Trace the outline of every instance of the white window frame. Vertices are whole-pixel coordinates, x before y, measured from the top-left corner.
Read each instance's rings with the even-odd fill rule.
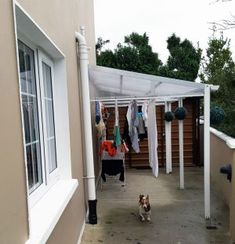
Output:
[[[38,121],[39,119],[39,133],[40,143],[41,159],[42,179],[42,183],[31,192],[27,193],[29,194],[29,199],[28,197],[30,207],[34,206],[39,199],[45,194],[46,190],[46,185],[45,166],[45,162],[43,154],[44,147],[42,142],[43,140],[42,134],[43,135],[42,123],[40,122],[42,113],[40,103],[40,94],[37,93],[40,91],[39,84],[39,75],[38,66],[37,51],[36,46],[31,43],[22,34],[18,33],[18,40],[31,49],[34,53],[34,65],[36,85],[37,97]],[[25,130],[24,123],[22,123],[23,131],[24,149],[26,154]],[[20,84],[20,91],[21,96],[20,97],[21,103],[21,107],[23,106],[22,97],[23,92],[21,92],[22,91],[21,86],[21,81]],[[28,173],[26,169],[27,179],[28,181]],[[22,113],[22,117],[23,115],[23,111],[21,111]]]
[[[49,170],[49,166],[47,163],[45,164],[46,170],[46,182],[48,186],[49,186],[55,183],[60,177],[60,169],[61,169],[59,161],[58,162],[57,145],[56,127],[55,108],[56,104],[54,100],[54,90],[55,85],[54,72],[54,64],[51,58],[50,58],[39,49],[37,50],[38,58],[39,73],[40,83],[41,101],[42,111],[42,115],[43,113],[42,119],[44,127],[45,127],[46,127],[46,112],[45,114],[46,109],[44,104],[43,101],[43,96],[42,91],[44,90],[43,73],[42,62],[43,62],[51,68],[52,89],[53,99],[53,112],[54,122],[55,138],[56,162],[57,166],[50,174]],[[45,128],[44,129],[44,143],[45,157],[49,156],[48,155],[45,131]],[[48,159],[46,159],[46,162],[48,162]]]
[[[49,173],[49,166],[47,162],[46,158],[48,154],[47,151],[45,135],[46,120],[45,109],[43,102],[42,94],[43,88],[43,80],[42,61],[46,64],[51,67],[52,89],[52,93],[54,94],[55,81],[54,80],[54,64],[51,58],[47,55],[41,50],[34,45],[23,35],[18,33],[18,40],[31,49],[34,53],[34,65],[36,85],[37,95],[37,103],[39,126],[40,148],[41,154],[42,182],[39,186],[32,190],[29,194],[29,204],[32,208],[39,200],[49,189],[54,184],[60,179],[60,175],[61,165],[57,159],[57,165],[56,169]],[[55,137],[57,140],[56,133],[55,102],[53,100],[53,110],[55,133]],[[24,146],[26,151],[26,143],[24,137]],[[20,86],[20,95],[25,94],[21,90]],[[23,131],[25,134],[24,122],[23,124]],[[57,149],[56,151],[56,158],[58,158]],[[22,105],[22,99],[21,97],[21,107]],[[55,139],[55,143],[57,146],[57,142]]]

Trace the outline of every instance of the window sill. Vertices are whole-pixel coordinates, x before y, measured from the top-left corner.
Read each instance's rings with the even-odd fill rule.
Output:
[[[41,244],[46,242],[53,230],[64,210],[71,199],[74,193],[78,186],[78,180],[73,179],[69,180],[59,180],[42,198],[30,211],[30,239],[24,244]]]

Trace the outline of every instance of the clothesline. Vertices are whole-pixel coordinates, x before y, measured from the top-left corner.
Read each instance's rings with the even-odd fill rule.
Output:
[[[162,102],[178,101],[179,99],[183,99],[187,97],[198,97],[198,94],[189,94],[185,95],[186,94],[182,95],[166,96],[153,96],[135,97],[136,96],[128,97],[117,97],[113,96],[112,98],[106,98],[102,97],[89,100],[92,102],[98,101],[103,102],[115,102],[115,100],[122,101],[124,101],[129,102],[133,100],[140,101],[149,100],[154,99],[155,101]]]
[[[166,102],[170,102],[172,103],[180,100],[178,99],[172,99],[164,101],[160,100],[158,102],[158,98],[149,98],[149,97],[144,99],[140,98],[125,99],[121,99],[105,100],[96,100],[100,102],[101,102],[107,107],[115,107],[116,103],[118,106],[119,107],[124,107],[129,105],[131,101],[135,100],[137,102],[138,106],[141,106],[145,101],[149,101],[153,102],[154,101],[156,106],[159,105],[157,106],[165,105]]]
[[[106,105],[104,106],[108,108],[112,108],[116,105],[112,103],[107,103],[103,102],[103,104]],[[126,107],[130,104],[128,103],[119,103],[118,101],[118,107]],[[155,105],[158,106],[165,105],[165,103],[161,102],[156,102]],[[137,105],[140,106],[144,103],[142,102],[143,103],[138,102],[137,101]]]

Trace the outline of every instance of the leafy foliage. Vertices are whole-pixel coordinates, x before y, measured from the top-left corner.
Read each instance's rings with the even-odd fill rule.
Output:
[[[234,124],[235,116],[235,111],[234,107],[235,103],[235,65],[232,59],[232,54],[230,50],[230,42],[228,39],[224,39],[222,35],[219,39],[214,37],[209,39],[208,47],[206,51],[206,57],[203,58],[202,67],[202,72],[200,75],[200,77],[203,82],[220,86],[219,90],[215,93],[212,93],[211,100],[211,105],[220,107],[224,110],[225,114],[225,118],[223,122],[219,125],[214,125],[214,127],[222,131],[231,136],[235,137],[235,122]]]
[[[191,42],[186,39],[182,42],[179,37],[174,34],[170,37],[169,37],[167,41],[170,54],[166,65],[163,65],[157,53],[153,52],[152,48],[149,44],[149,38],[145,33],[142,35],[134,32],[129,35],[124,37],[124,44],[119,43],[114,51],[108,50],[102,51],[102,49],[106,43],[110,41],[105,41],[99,38],[96,46],[97,50],[97,64],[103,66],[111,67],[121,69],[138,72],[182,79],[194,81],[196,79],[199,67],[201,55],[201,50],[198,48],[194,48]]]
[[[152,48],[149,44],[149,38],[145,33],[142,35],[134,32],[129,35],[124,37],[124,44],[119,43],[114,51],[108,50],[102,51],[105,44],[109,42],[109,40],[104,40],[99,37],[96,45],[97,55],[97,64],[103,66],[121,69],[143,73],[148,74],[158,75],[175,78],[193,81],[196,79],[198,72],[201,56],[201,48],[195,48],[190,41],[186,39],[181,42],[180,38],[174,34],[168,38],[167,43],[167,47],[170,53],[167,63],[164,66],[159,58],[157,53],[153,52]]]
[[[126,70],[144,73],[151,74],[157,74],[159,67],[162,63],[158,57],[158,54],[153,52],[152,48],[149,44],[149,39],[145,32],[142,36],[133,32],[129,36],[125,36],[124,41],[124,45],[119,43],[114,51],[108,50],[102,51],[103,46],[108,42],[102,40],[100,37],[96,45],[97,55],[97,64],[103,66],[111,67]]]
[[[97,55],[97,64],[99,64],[101,66],[111,67],[115,68],[116,66],[116,58],[112,51],[110,50],[105,50],[103,53],[102,51],[100,55]]]
[[[96,44],[96,50],[97,54],[100,54],[102,49],[104,45],[110,42],[109,40],[104,40],[100,37],[99,37]]]
[[[199,48],[194,48],[194,47],[190,41],[186,39],[183,41],[179,40],[181,39],[174,34],[168,38],[167,43],[167,47],[170,53],[170,55],[165,66],[162,67],[161,72],[164,76],[181,79],[193,81],[197,78],[199,68],[200,64],[202,50]]]

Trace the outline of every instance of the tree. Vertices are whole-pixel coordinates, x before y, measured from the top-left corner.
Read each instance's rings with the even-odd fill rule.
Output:
[[[100,37],[97,43],[96,48],[98,48],[97,55],[97,64],[99,65],[111,67],[121,69],[138,72],[150,74],[158,74],[158,70],[162,63],[160,59],[158,58],[158,54],[153,52],[152,48],[149,44],[149,39],[145,32],[143,35],[133,32],[128,36],[124,36],[124,44],[118,44],[116,49],[113,51],[110,50],[102,51],[102,47],[106,44]]]
[[[116,67],[116,59],[113,52],[111,50],[107,50],[103,51],[104,46],[111,41],[107,40],[104,40],[100,37],[99,37],[96,44],[96,50],[97,64],[99,64],[101,66],[112,67]]]
[[[162,64],[161,60],[158,58],[158,54],[154,52],[153,52],[152,48],[149,44],[149,39],[145,32],[142,36],[134,32],[127,36],[125,37],[125,41],[124,41],[128,46],[129,47],[137,51],[139,64],[138,71],[144,73],[153,74],[157,74],[159,68]]]
[[[209,23],[212,24],[214,26],[216,26],[218,30],[222,30],[222,31],[231,29],[235,28],[235,16],[233,15],[232,14],[230,19],[224,19],[220,21],[216,22]]]
[[[218,129],[234,137],[235,137],[235,125],[234,121],[235,117],[235,111],[234,107],[235,103],[235,66],[230,49],[230,42],[228,39],[224,39],[222,34],[220,38],[213,37],[209,39],[208,47],[206,51],[206,57],[203,58],[202,67],[202,72],[200,75],[202,82],[221,86],[215,94],[212,93],[211,103],[213,107],[214,105],[222,107],[226,114],[224,122],[221,125],[215,126]]]
[[[110,42],[110,40],[104,40],[100,37],[99,37],[96,44],[96,50],[97,54],[100,54],[102,50],[102,49],[104,46],[106,44]]]
[[[218,30],[222,30],[222,31],[235,28],[235,15],[231,14],[230,19],[224,19],[220,21],[216,22],[212,22],[209,24],[212,24],[212,28],[213,30],[215,26]],[[231,1],[233,0],[216,0],[212,3],[218,3]]]
[[[116,68],[124,70],[139,72],[140,62],[139,57],[138,50],[129,46],[122,46],[124,45],[119,44],[117,49],[115,50],[116,64]]]
[[[167,64],[161,68],[160,73],[165,76],[175,78],[193,81],[197,78],[198,72],[200,66],[201,54],[202,50],[198,47],[199,48],[195,48],[192,43],[188,40],[181,41],[179,37],[178,37],[174,34],[173,34],[168,38],[167,43],[167,47],[169,51],[170,55],[167,61]]]
[[[96,46],[97,50],[97,64],[103,66],[111,67],[121,69],[138,72],[149,74],[158,75],[175,78],[188,80],[193,81],[196,79],[198,72],[201,56],[201,48],[195,48],[190,41],[186,39],[182,41],[174,34],[168,38],[167,42],[168,46],[167,47],[170,53],[168,60],[166,65],[163,65],[157,53],[153,52],[152,48],[149,44],[149,38],[145,32],[143,35],[134,32],[129,35],[124,37],[124,43],[122,44],[119,43],[114,51],[108,50],[102,51],[103,46],[108,42],[99,38]]]
[[[113,68],[117,68],[117,63],[115,54],[110,50],[104,50],[106,51],[101,51],[100,54],[97,54],[97,64],[101,66],[111,67]]]

